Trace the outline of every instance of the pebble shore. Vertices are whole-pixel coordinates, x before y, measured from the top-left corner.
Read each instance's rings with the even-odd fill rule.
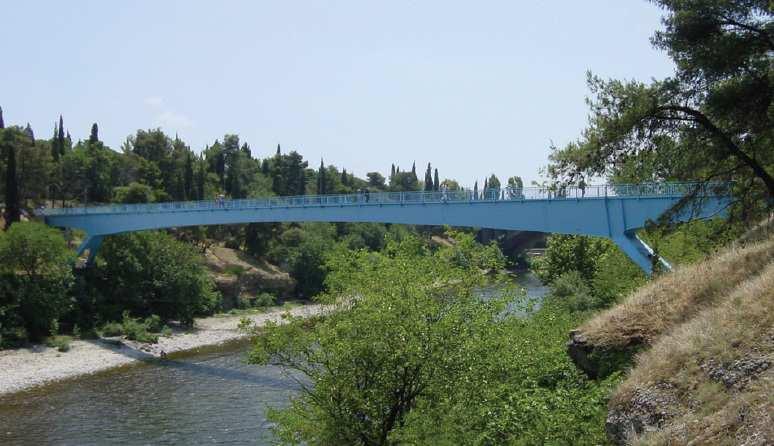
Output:
[[[283,323],[283,314],[307,317],[321,314],[326,307],[319,305],[305,305],[287,310],[279,308],[263,313],[240,316],[216,316],[196,320],[195,329],[189,332],[180,332],[168,337],[160,337],[158,344],[143,344],[125,340],[114,342],[103,340],[76,340],[71,343],[71,349],[64,353],[42,345],[35,345],[28,348],[0,351],[0,395],[16,392],[51,382],[93,373],[172,353],[190,350],[207,346],[213,346],[246,337],[246,333],[240,332],[237,328],[242,318],[249,318],[256,327],[264,326],[268,321]]]

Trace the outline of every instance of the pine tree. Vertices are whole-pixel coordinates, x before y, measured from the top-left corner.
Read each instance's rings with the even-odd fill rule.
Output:
[[[242,153],[246,158],[247,159],[252,159],[251,152],[249,145],[247,143],[243,143],[242,147],[241,148]]]
[[[439,176],[437,167],[434,171],[433,184],[433,190],[435,191],[439,191],[440,184],[439,181]]]
[[[21,215],[16,160],[16,155],[13,140],[13,133],[4,136],[7,140],[6,147],[6,178],[5,201],[6,210],[5,219],[5,227],[6,231],[10,227],[12,223],[19,222]]]
[[[31,141],[33,146],[35,145],[35,138],[33,130],[30,125],[31,124],[27,123],[24,131],[26,135],[30,138]]]
[[[2,107],[0,107],[0,129],[4,129],[4,122],[3,118]]]
[[[91,131],[89,139],[90,144],[91,143],[95,143],[99,141],[98,132],[98,127],[97,123],[93,123],[92,128],[91,126]]]

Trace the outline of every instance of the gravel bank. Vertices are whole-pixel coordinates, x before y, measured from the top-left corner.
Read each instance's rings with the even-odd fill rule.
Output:
[[[196,320],[196,329],[190,332],[180,332],[168,337],[161,337],[158,344],[151,345],[125,341],[121,343],[113,343],[99,340],[79,340],[71,342],[71,350],[63,354],[53,348],[37,345],[29,348],[0,351],[0,395],[16,392],[49,382],[92,373],[128,364],[152,357],[208,346],[217,345],[246,336],[236,329],[242,317],[249,317],[256,326],[262,326],[268,321],[283,323],[282,315],[287,312],[295,316],[309,316],[321,314],[326,308],[320,305],[306,305],[286,310],[278,309],[264,313],[244,316],[211,317]]]

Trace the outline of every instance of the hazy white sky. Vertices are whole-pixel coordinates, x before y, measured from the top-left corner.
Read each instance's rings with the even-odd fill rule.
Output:
[[[2,5],[0,99],[7,125],[31,123],[38,137],[49,137],[60,112],[74,139],[87,138],[91,123],[98,122],[102,139],[115,150],[135,129],[160,127],[170,135],[177,133],[197,151],[227,133],[238,133],[258,158],[273,154],[278,142],[287,150],[296,149],[316,167],[321,159],[364,176],[369,171],[388,173],[392,162],[407,170],[415,160],[420,173],[430,161],[443,177],[454,178],[467,186],[493,172],[502,179],[519,174],[528,181],[538,178],[538,169],[546,164],[550,141],[560,146],[576,138],[587,122],[585,71],[608,77],[646,80],[671,74],[673,67],[666,55],[651,48],[648,39],[658,26],[661,12],[645,0],[535,1],[218,1],[12,1]]]

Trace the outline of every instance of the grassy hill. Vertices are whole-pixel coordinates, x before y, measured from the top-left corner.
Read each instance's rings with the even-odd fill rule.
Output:
[[[682,267],[651,282],[632,293],[620,304],[594,317],[572,332],[568,350],[576,365],[594,377],[605,376],[620,368],[628,368],[627,375],[611,396],[606,426],[608,437],[616,444],[664,445],[671,444],[732,444],[761,445],[774,443],[774,408],[771,397],[774,393],[774,238],[760,235],[771,233],[765,228],[758,228],[724,251],[701,262]]]

